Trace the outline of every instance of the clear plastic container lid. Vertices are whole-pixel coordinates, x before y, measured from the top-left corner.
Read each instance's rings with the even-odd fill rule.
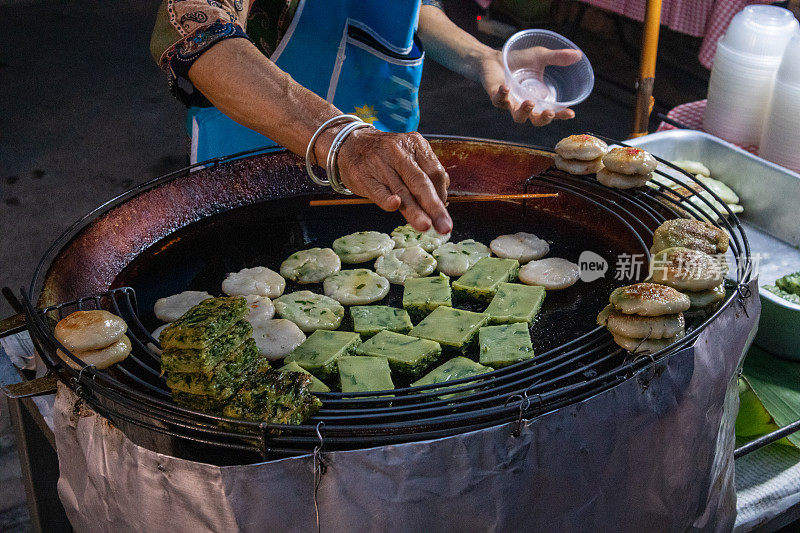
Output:
[[[747,54],[771,56],[781,56],[786,46],[799,25],[792,12],[786,9],[770,5],[751,5],[746,7],[733,18],[721,42],[726,46],[738,52]]]
[[[793,35],[786,48],[783,57],[777,76],[777,80],[782,83],[794,86],[800,86],[800,30],[796,30]]]
[[[510,37],[503,47],[502,54],[506,82],[513,97],[520,101],[530,100],[534,102],[535,108],[541,111],[549,109],[560,110],[585,100],[592,91],[594,84],[594,73],[588,58],[573,42],[557,33],[546,30],[523,30]],[[550,50],[572,49],[581,52],[581,58],[574,63],[564,66],[549,65],[543,69],[536,59],[542,48]]]

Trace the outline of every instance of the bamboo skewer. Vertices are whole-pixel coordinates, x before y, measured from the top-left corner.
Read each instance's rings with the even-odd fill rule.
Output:
[[[541,198],[554,198],[559,196],[559,193],[531,193],[527,194],[486,195],[468,195],[448,196],[447,203],[476,202],[511,200],[521,200]],[[314,207],[348,205],[366,205],[375,203],[371,200],[366,198],[338,198],[326,200],[313,200],[309,201],[309,206]]]

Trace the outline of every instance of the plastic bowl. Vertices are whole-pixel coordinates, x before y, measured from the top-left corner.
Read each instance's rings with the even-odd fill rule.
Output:
[[[536,109],[541,111],[548,110],[558,111],[581,102],[588,97],[594,86],[594,73],[588,58],[582,52],[582,59],[568,66],[548,66],[542,71],[538,64],[532,64],[530,57],[532,53],[526,51],[538,47],[554,50],[567,49],[581,50],[573,42],[557,33],[546,30],[524,30],[511,36],[503,47],[502,54],[506,82],[513,97],[521,102],[527,100],[533,101]]]
[[[799,25],[792,12],[786,9],[770,5],[749,5],[734,16],[725,34],[720,42],[737,52],[751,54],[758,56],[781,56],[789,41]]]

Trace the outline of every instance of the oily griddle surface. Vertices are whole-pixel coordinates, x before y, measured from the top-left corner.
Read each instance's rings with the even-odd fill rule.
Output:
[[[144,325],[152,330],[160,324],[151,311],[156,300],[185,290],[205,290],[214,295],[221,295],[221,284],[227,273],[247,267],[266,266],[277,272],[282,261],[292,253],[309,247],[330,247],[335,238],[357,231],[374,230],[388,233],[405,222],[398,213],[386,213],[373,206],[309,208],[307,197],[271,201],[234,209],[186,226],[154,245],[134,259],[115,279],[114,286],[132,286],[136,291],[140,316]],[[582,250],[590,250],[608,259],[611,264],[618,253],[639,251],[619,249],[618,244],[589,227],[541,210],[529,203],[526,213],[520,203],[494,202],[450,205],[455,226],[451,241],[471,238],[487,244],[498,235],[523,231],[533,233],[551,243],[549,257],[563,257],[576,263]],[[624,283],[608,277],[591,283],[579,282],[570,288],[559,291],[548,291],[543,307],[531,329],[534,347],[537,353],[556,347],[596,328],[595,317],[606,304],[611,290]],[[402,286],[392,285],[389,295],[377,304],[402,308]],[[306,289],[322,294],[322,284],[300,286],[289,281],[286,292]],[[467,303],[456,306],[482,312],[486,304]],[[343,265],[343,268],[373,268],[374,260],[360,265]],[[341,328],[349,330],[349,311]]]

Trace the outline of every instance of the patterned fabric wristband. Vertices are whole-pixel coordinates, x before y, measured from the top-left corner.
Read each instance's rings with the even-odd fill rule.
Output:
[[[178,42],[165,52],[161,59],[162,63],[167,62],[173,77],[188,79],[188,72],[194,62],[208,49],[220,41],[231,38],[245,38],[249,40],[249,37],[241,26],[232,22],[218,20],[213,23],[202,28]]]

